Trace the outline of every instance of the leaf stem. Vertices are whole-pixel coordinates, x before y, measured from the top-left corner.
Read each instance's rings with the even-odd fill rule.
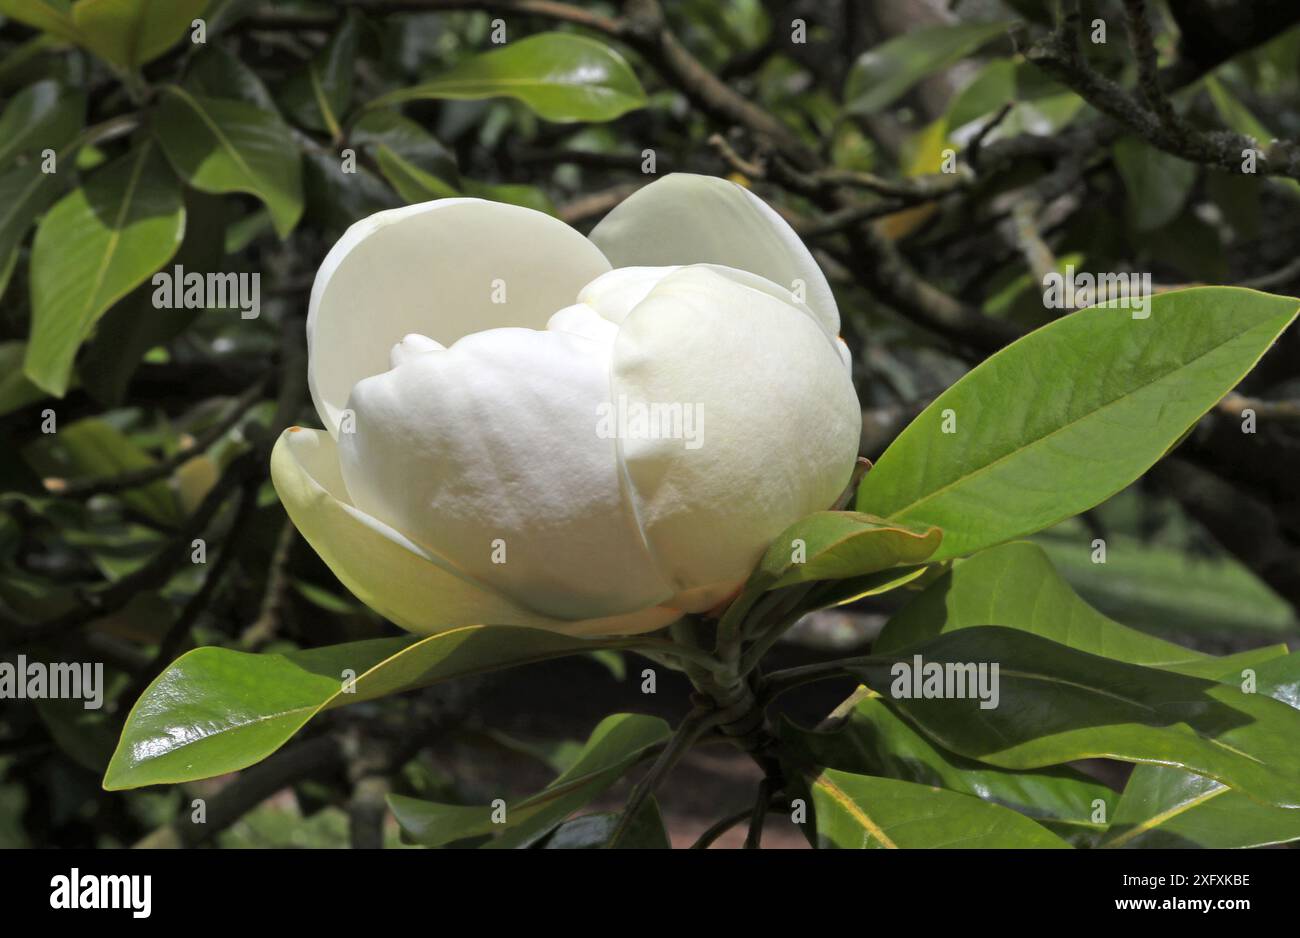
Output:
[[[619,847],[633,819],[646,799],[651,796],[675,766],[702,734],[720,722],[719,713],[705,708],[696,708],[689,713],[678,726],[674,734],[651,767],[635,786],[625,806],[616,828],[605,846],[609,848]]]

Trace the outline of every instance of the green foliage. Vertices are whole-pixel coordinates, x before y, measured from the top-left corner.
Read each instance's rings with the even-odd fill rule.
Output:
[[[151,684],[132,710],[103,784],[112,789],[206,778],[250,765],[272,753],[321,711],[480,672],[574,653],[592,647],[588,641],[530,629],[476,626],[447,631],[418,641],[403,638],[379,639],[284,654],[255,655],[219,648],[200,648],[178,659]]]
[[[63,198],[42,219],[32,246],[32,332],[24,364],[25,373],[34,383],[59,396],[67,389],[76,352],[96,321],[113,305],[173,257],[183,238],[185,219],[181,190],[153,146],[147,143],[93,174],[84,185]]]
[[[1286,807],[1300,807],[1300,755],[1290,743],[1300,731],[1300,713],[1275,700],[1206,679],[1126,663],[1082,652],[1029,633],[997,626],[961,629],[891,655],[878,656],[845,669],[884,696],[931,738],[960,755],[1008,769],[1031,769],[1093,757],[1178,766],[1228,785],[1263,803]],[[913,663],[916,657],[939,666],[951,663],[961,669],[980,663],[999,666],[999,700],[987,710],[977,698],[949,699],[942,695],[902,697],[896,663]],[[920,673],[910,678],[920,687]]]
[[[817,817],[818,846],[825,848],[877,849],[946,848],[995,848],[1064,849],[1070,845],[1030,819],[990,801],[942,789],[914,783],[825,769],[810,783]]]
[[[633,714],[617,714],[605,718],[594,730],[573,763],[542,791],[514,803],[483,806],[445,805],[393,795],[388,800],[405,834],[416,843],[435,847],[476,837],[495,836],[486,846],[502,849],[529,845],[613,785],[627,770],[670,737],[669,727],[661,719]],[[651,838],[653,819],[642,819],[642,828],[631,833],[640,840]],[[561,847],[574,830],[563,836],[557,831]],[[611,830],[601,842],[610,840]]]
[[[1199,417],[1240,381],[1300,311],[1297,300],[1232,288],[1198,288],[1150,296],[1147,319],[1119,306],[1095,306],[1055,321],[992,356],[942,394],[898,437],[860,486],[856,507],[891,521],[940,526],[945,540],[931,559],[956,557],[1037,531],[1090,508],[1127,486],[1176,444]],[[1069,392],[1049,396],[1024,393],[1027,388],[1049,388],[1059,381]]]
[[[290,129],[274,115],[248,103],[193,94],[177,85],[163,88],[163,97],[154,121],[154,133],[172,165],[187,182],[199,191],[218,194],[242,191],[256,196],[266,204],[278,234],[283,238],[293,229],[303,210],[301,163]]]
[[[844,92],[847,109],[854,114],[869,115],[887,107],[925,77],[958,61],[1007,31],[1009,23],[995,22],[923,28],[892,39],[862,54],[852,66]]]
[[[99,846],[173,842],[193,783],[220,800],[230,772],[247,785],[309,752],[333,755],[274,789],[289,792],[197,836],[219,846],[341,846],[356,838],[357,752],[382,754],[390,815],[372,843],[547,849],[664,848],[681,835],[676,801],[653,793],[693,744],[739,741],[767,771],[771,812],[811,808],[800,829],[813,847],[1258,847],[1300,842],[1300,670],[1294,517],[1297,275],[1290,211],[1300,187],[1279,136],[1300,125],[1297,31],[1214,63],[1184,62],[1190,42],[1161,39],[1163,74],[1203,76],[1169,90],[1178,134],[1119,123],[1037,52],[1054,20],[1037,3],[1010,3],[1016,22],[952,20],[899,32],[843,2],[807,5],[807,43],[761,2],[666,4],[663,24],[541,3],[507,15],[510,41],[495,45],[491,13],[189,0],[0,0],[0,424],[10,457],[0,462],[0,659],[107,659],[105,710],[59,701],[8,701],[0,711],[0,846]],[[864,415],[864,455],[879,456],[845,510],[815,511],[778,535],[736,595],[653,636],[589,639],[485,623],[422,637],[401,636],[347,593],[293,531],[266,478],[267,448],[285,426],[312,422],[302,329],[315,269],[342,231],[373,212],[445,197],[481,198],[537,208],[585,230],[647,180],[646,148],[660,166],[732,178],[769,202],[804,237],[834,288]],[[1151,272],[1156,290],[1144,319],[1125,308],[1044,306],[1043,276],[1073,270]],[[261,314],[156,305],[152,278],[177,266],[192,272],[260,275]],[[901,694],[897,667],[928,663],[999,666],[999,703]],[[668,686],[690,681],[696,707],[675,731],[658,716],[622,712],[648,674]],[[815,679],[859,688],[822,723],[790,719],[782,694]],[[798,620],[836,606],[853,653],[812,664]],[[1127,89],[1135,70],[1123,41],[1083,47],[1090,66]],[[501,801],[457,755],[477,744],[503,759]],[[1259,146],[1262,172],[1242,173],[1204,148],[1223,141]],[[514,758],[557,776],[546,786],[513,782]]]
[[[565,122],[611,120],[646,104],[645,94],[633,71],[619,54],[603,44],[582,37],[557,33],[530,37],[473,58],[427,82],[382,96],[368,106],[384,107],[425,98],[470,100],[505,96],[516,98],[546,120]]]

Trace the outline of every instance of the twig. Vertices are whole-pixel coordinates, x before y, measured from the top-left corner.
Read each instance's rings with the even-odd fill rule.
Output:
[[[7,650],[13,639],[26,643],[53,639],[122,608],[138,593],[157,588],[165,584],[189,555],[191,542],[213,519],[232,493],[253,476],[260,474],[264,462],[257,450],[249,450],[235,459],[195,511],[177,530],[171,540],[144,566],[98,591],[83,594],[81,603],[66,612],[34,624],[10,624],[8,631],[13,635],[0,646],[0,650]]]
[[[264,593],[257,618],[241,634],[239,643],[242,648],[250,650],[258,648],[273,637],[279,626],[289,588],[290,580],[287,569],[297,537],[297,529],[290,520],[286,519],[281,528],[271,560]]]
[[[252,406],[258,402],[270,376],[265,374],[228,406],[225,413],[211,426],[195,439],[179,447],[176,453],[140,469],[116,475],[79,479],[45,478],[43,483],[47,491],[60,496],[83,498],[101,494],[107,494],[140,487],[170,476],[178,468],[216,443],[244,417]]]
[[[759,784],[754,806],[750,815],[750,822],[743,849],[760,849],[761,841],[764,823],[774,788],[778,780],[766,774]]]
[[[698,707],[687,715],[679,725],[674,734],[651,767],[635,786],[626,804],[614,831],[605,846],[611,848],[618,847],[626,834],[633,819],[647,798],[651,796],[679,761],[702,734],[720,722],[718,711]]]
[[[200,616],[210,610],[212,599],[223,580],[235,553],[236,544],[252,515],[256,500],[256,480],[245,483],[239,494],[235,517],[217,557],[210,567],[200,587],[188,600],[159,643],[157,651],[151,660],[135,677],[131,685],[121,694],[121,699],[130,702],[137,700],[152,681],[176,658]]]

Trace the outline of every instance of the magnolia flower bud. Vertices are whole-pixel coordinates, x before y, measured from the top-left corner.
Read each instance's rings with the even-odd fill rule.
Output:
[[[471,199],[445,199],[377,214],[351,227],[325,259],[314,284],[307,323],[310,391],[327,433],[292,427],[276,444],[272,479],[294,523],[345,585],[365,603],[403,627],[421,635],[475,623],[533,626],[576,634],[628,634],[660,628],[687,612],[703,612],[735,592],[772,539],[798,517],[830,506],[851,478],[861,419],[831,291],[808,251],[781,217],[744,188],[710,176],[672,175],[645,187],[609,214],[588,239],[549,216],[525,208]]]

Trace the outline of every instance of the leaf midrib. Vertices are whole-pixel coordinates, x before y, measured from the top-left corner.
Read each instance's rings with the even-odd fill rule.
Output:
[[[826,775],[822,774],[816,780],[814,784],[821,788],[844,810],[857,822],[861,825],[886,849],[898,849],[898,845],[888,837],[882,829],[866,814],[853,798],[833,783]]]
[[[137,187],[149,154],[150,144],[146,142],[141,146],[139,158],[133,167],[106,246],[91,289],[87,296],[85,304],[78,318],[78,322],[84,322],[93,312],[109,268],[120,244],[121,236],[126,217],[134,200]]]
[[[232,142],[223,132],[211,117],[198,99],[177,85],[170,85],[166,90],[172,93],[189,106],[209,130],[239,168],[243,172],[256,182],[260,178],[247,163]]]
[[[966,483],[1011,458],[1044,442],[1084,421],[1092,418],[1109,408],[1164,380],[1223,348],[1226,342],[1215,345],[1169,370],[1158,374],[1150,380],[1127,390],[1122,394],[1034,439],[955,479],[927,494],[891,512],[887,518],[901,520],[904,515],[950,490]],[[1258,323],[1231,336],[1228,341],[1240,338],[1263,325]],[[942,403],[940,399],[935,401],[932,407]]]

